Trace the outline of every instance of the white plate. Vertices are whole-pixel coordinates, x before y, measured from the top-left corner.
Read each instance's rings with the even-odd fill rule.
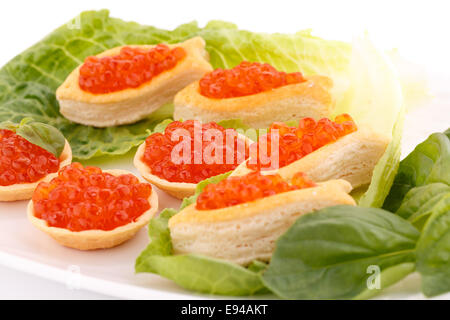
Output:
[[[69,287],[80,288],[116,297],[136,299],[194,299],[219,298],[215,296],[195,294],[178,287],[170,281],[155,275],[134,273],[134,260],[146,246],[148,242],[147,229],[141,230],[136,237],[120,246],[111,249],[86,252],[62,247],[52,239],[32,226],[26,218],[26,201],[12,203],[0,203],[0,264],[28,273],[67,284]],[[431,83],[434,98],[426,108],[418,108],[407,115],[403,141],[403,155],[407,154],[430,134],[437,131],[443,131],[450,127],[450,92],[445,86],[450,82],[442,76],[434,76]],[[409,276],[377,297],[383,299],[423,299],[424,297],[420,292],[420,276],[416,273]],[[104,168],[121,168],[137,172],[132,165],[132,155],[127,155],[113,161],[106,159],[99,159],[89,162]],[[157,189],[160,199],[160,208],[171,207],[177,208],[180,202]],[[450,299],[450,292],[438,298]],[[265,298],[259,296],[251,298]]]

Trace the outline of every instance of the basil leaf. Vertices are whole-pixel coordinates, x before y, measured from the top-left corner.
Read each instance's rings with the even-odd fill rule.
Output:
[[[450,291],[450,198],[447,193],[447,197],[443,198],[439,203],[434,206],[432,214],[425,225],[417,245],[417,270],[422,274],[422,290],[426,296],[433,296]]]
[[[0,129],[6,129],[14,131],[18,135],[22,137],[28,141],[52,153],[58,158],[61,154],[65,145],[65,139],[61,132],[57,129],[52,126],[43,123],[37,122],[30,118],[24,118],[19,124],[15,124],[10,121],[2,122],[0,125]]]
[[[437,182],[444,183],[450,186],[450,145],[449,130],[445,133],[434,133],[428,137],[425,141],[420,144],[401,162],[391,190],[382,207],[392,212],[397,211],[409,190],[415,187]]]
[[[381,284],[388,285],[396,283],[414,268],[399,268],[403,271],[392,272],[393,268],[400,265],[414,263],[415,259],[414,249],[420,233],[410,223],[391,213],[380,209],[349,206],[334,206],[301,216],[284,235],[279,238],[276,244],[276,249],[267,270],[263,275],[263,282],[272,291],[280,297],[291,299],[343,299],[356,298],[360,295],[367,296],[367,283],[371,278],[371,268],[379,269],[383,278],[383,273],[388,274],[390,279],[380,280]],[[379,289],[373,289],[373,294],[378,293],[383,287]]]
[[[41,147],[55,155],[58,158],[61,154],[64,148],[65,144],[65,139],[61,132],[57,129],[49,125],[43,123],[35,122],[26,124],[20,125],[16,132],[16,134],[21,136],[30,142]]]
[[[436,209],[440,202],[450,197],[450,186],[442,183],[434,183],[411,189],[406,195],[400,207],[395,213],[405,219],[407,219],[420,230],[423,226],[429,217]]]

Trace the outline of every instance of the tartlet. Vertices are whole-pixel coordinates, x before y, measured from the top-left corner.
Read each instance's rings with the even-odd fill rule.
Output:
[[[384,153],[390,141],[390,138],[377,132],[371,128],[363,127],[356,131],[340,138],[336,141],[328,144],[308,154],[302,158],[278,169],[265,171],[268,174],[277,172],[285,179],[290,179],[295,173],[300,171],[305,173],[310,179],[316,182],[321,182],[333,179],[343,179],[351,183],[353,189],[370,183],[374,167],[378,162]],[[252,171],[247,165],[249,159],[240,164],[233,172],[230,176],[235,176],[244,175]]]
[[[60,112],[69,120],[86,125],[105,127],[133,123],[144,118],[164,104],[171,101],[177,92],[192,82],[201,78],[204,73],[212,70],[209,60],[209,56],[205,49],[205,41],[200,37],[196,37],[181,43],[168,45],[169,48],[182,47],[187,55],[172,68],[163,72],[136,88],[129,88],[118,91],[102,94],[95,94],[82,90],[79,84],[80,66],[73,71],[56,91],[56,95],[60,105]],[[110,56],[116,56],[124,46],[108,50],[96,56],[100,58]],[[125,47],[148,49],[155,47],[151,45],[131,45]]]
[[[169,226],[175,255],[190,253],[201,254],[229,261],[243,265],[247,265],[254,260],[269,261],[275,247],[275,242],[294,222],[299,216],[325,207],[337,205],[355,205],[353,198],[348,194],[352,189],[350,184],[344,180],[331,180],[313,187],[285,192],[229,207],[211,210],[198,210],[195,203],[185,208],[169,220]]]
[[[31,199],[33,193],[38,184],[43,181],[47,182],[57,176],[59,170],[65,166],[71,163],[72,159],[72,151],[69,143],[66,141],[62,152],[59,158],[60,162],[58,171],[47,175],[37,181],[29,183],[25,183],[15,184],[7,186],[0,186],[0,201],[11,201],[26,200]]]
[[[151,170],[147,164],[142,161],[146,146],[145,140],[138,148],[134,157],[133,163],[143,178],[149,182],[156,186],[170,195],[178,199],[182,199],[186,197],[192,196],[195,192],[197,184],[196,183],[182,182],[172,182],[164,179],[152,174]],[[250,145],[253,141],[244,135],[238,134],[238,138],[245,140],[246,144]]]
[[[174,119],[196,119],[204,122],[217,121],[224,119],[240,119],[246,124],[254,128],[266,128],[273,122],[294,120],[304,117],[310,117],[316,119],[329,116],[333,110],[333,100],[330,91],[333,85],[331,79],[324,76],[315,75],[313,76],[305,77],[305,81],[295,84],[287,85],[270,90],[245,96],[231,98],[217,99],[206,97],[200,93],[199,81],[190,84],[176,95],[174,101]]]
[[[29,220],[34,226],[47,234],[63,246],[81,250],[90,250],[111,248],[120,244],[132,238],[141,228],[145,226],[156,213],[158,209],[158,197],[155,190],[152,190],[151,194],[148,200],[150,204],[150,208],[140,216],[137,220],[108,231],[102,230],[95,230],[73,231],[63,228],[48,226],[47,221],[36,217],[34,211],[33,200],[30,200],[27,209],[27,216]],[[116,169],[112,170],[104,170],[103,172],[112,174],[116,176],[124,174],[131,174],[131,172]]]

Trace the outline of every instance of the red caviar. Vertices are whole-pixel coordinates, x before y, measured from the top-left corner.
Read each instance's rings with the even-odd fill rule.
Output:
[[[41,182],[36,189],[32,198],[35,216],[46,221],[49,226],[63,228],[73,231],[94,230],[111,230],[134,221],[150,208],[148,199],[152,191],[151,184],[141,183],[133,174],[125,174],[116,176],[103,172],[100,168],[88,166],[84,167],[79,163],[73,163],[60,170],[57,177],[49,182]]]
[[[281,176],[277,174],[269,175],[263,175],[259,172],[253,172],[244,176],[230,177],[221,181],[217,184],[211,184],[206,186],[202,193],[198,196],[196,204],[196,209],[201,210],[209,210],[223,208],[232,206],[289,191],[307,188],[315,186],[314,182],[309,180],[300,172],[295,175],[290,184],[283,180]]]
[[[336,117],[334,122],[326,118],[323,118],[316,122],[313,118],[304,118],[300,120],[298,127],[289,127],[284,123],[276,122],[271,125],[267,134],[260,137],[257,144],[253,144],[250,149],[250,160],[247,167],[253,170],[274,169],[283,167],[336,140],[357,130],[356,125],[350,115],[343,114]],[[276,155],[276,150],[272,150],[272,141],[278,140],[278,155]],[[278,166],[271,160],[272,156],[278,157]],[[274,130],[278,130],[277,134]]]
[[[96,94],[103,94],[122,90],[128,88],[136,88],[149,81],[154,77],[165,71],[173,68],[181,60],[186,56],[185,50],[179,46],[171,49],[165,44],[159,44],[151,49],[147,49],[127,47],[123,47],[120,51],[119,55],[99,58],[94,56],[86,58],[85,63],[80,67],[79,84],[80,88],[85,91]]]
[[[0,186],[7,186],[15,184],[36,182],[51,173],[56,172],[59,168],[59,159],[45,149],[33,144],[10,130],[2,129],[0,132]]]
[[[142,160],[150,169],[152,174],[171,182],[176,182],[197,183],[207,178],[233,170],[248,157],[248,147],[245,143],[245,140],[238,137],[237,131],[233,129],[226,129],[214,122],[202,124],[200,121],[192,120],[182,122],[176,121],[169,124],[163,133],[155,133],[149,136],[146,140],[146,147]],[[209,137],[213,133],[213,138]],[[181,149],[184,145],[185,149]]]
[[[225,70],[220,68],[206,74],[199,82],[201,94],[206,97],[219,99],[246,96],[266,91],[287,85],[299,83],[305,80],[300,72],[288,73],[278,71],[272,66],[266,63],[264,64],[253,62],[244,61],[234,68]]]

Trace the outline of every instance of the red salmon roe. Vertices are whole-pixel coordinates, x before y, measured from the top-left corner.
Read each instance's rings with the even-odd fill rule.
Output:
[[[236,168],[238,164],[244,161],[248,155],[248,147],[245,143],[245,140],[238,137],[237,131],[233,129],[226,129],[214,122],[202,124],[200,121],[192,120],[182,122],[176,121],[169,124],[166,128],[164,133],[154,133],[147,138],[145,152],[142,160],[150,169],[152,174],[171,182],[176,182],[197,183],[207,178],[230,171]],[[214,136],[210,139],[209,134],[217,134],[221,136]],[[182,150],[182,144],[187,148]],[[185,133],[181,137],[180,133]]]
[[[60,170],[57,177],[49,182],[41,182],[36,189],[32,198],[36,217],[47,221],[49,226],[63,228],[73,231],[94,230],[111,230],[134,221],[150,208],[148,199],[152,191],[151,184],[141,183],[133,174],[125,174],[116,176],[103,172],[100,168],[88,166],[84,167],[79,163],[73,163]]]
[[[219,99],[246,96],[266,91],[287,85],[299,83],[305,80],[300,72],[288,73],[278,71],[272,66],[266,63],[264,64],[253,62],[244,61],[234,68],[225,70],[220,68],[206,74],[199,82],[201,94],[206,97]]]
[[[59,167],[59,159],[45,149],[33,144],[10,130],[2,129],[0,132],[0,186],[7,186],[15,184],[36,182],[47,175],[56,172]]]
[[[323,118],[316,122],[313,118],[304,118],[299,121],[298,127],[289,127],[284,123],[276,122],[271,125],[267,134],[260,137],[257,144],[255,142],[250,148],[250,158],[247,167],[253,170],[274,169],[283,167],[301,158],[325,145],[333,142],[340,138],[357,130],[356,125],[350,115],[343,114],[336,117],[334,122],[326,118]],[[278,140],[279,149],[278,150],[278,166],[271,161],[272,148],[271,150],[272,139]],[[278,129],[278,134],[274,130]],[[276,156],[276,151],[273,155]]]
[[[285,192],[300,189],[307,188],[315,186],[314,182],[309,180],[300,172],[295,175],[290,184],[283,180],[281,176],[277,174],[269,175],[263,175],[259,172],[253,172],[244,176],[232,177],[223,180],[216,184],[211,184],[206,186],[202,193],[198,196],[196,204],[196,209],[201,210],[210,210],[228,207],[256,200],[262,198]]]
[[[123,47],[120,51],[119,55],[99,58],[94,56],[86,58],[85,63],[80,67],[79,84],[80,88],[85,91],[96,94],[103,94],[122,90],[128,88],[136,88],[149,81],[154,77],[167,70],[171,69],[181,60],[186,56],[185,50],[179,46],[171,49],[165,44],[159,44],[151,49],[147,49],[127,47]]]

